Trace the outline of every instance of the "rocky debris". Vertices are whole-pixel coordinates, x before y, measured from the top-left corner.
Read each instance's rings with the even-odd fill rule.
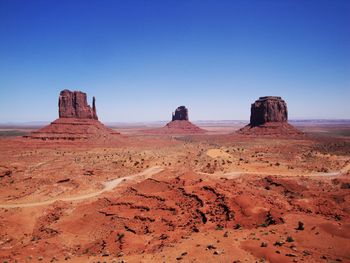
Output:
[[[79,91],[74,91],[64,90],[60,92],[58,107],[59,105],[59,118],[43,128],[33,132],[29,135],[24,137],[33,139],[50,140],[68,140],[75,141],[73,140],[100,139],[113,139],[115,135],[119,133],[103,125],[98,119],[96,112],[95,98],[93,97],[92,108],[87,103],[87,98],[86,93]]]
[[[289,136],[298,137],[303,135],[304,134],[293,126],[286,122],[281,123],[275,122],[269,122],[259,126],[252,126],[248,125],[242,128],[237,131],[238,134],[253,136],[273,136],[271,137]]]
[[[246,126],[237,131],[237,133],[245,135],[257,135],[255,136],[266,135],[276,136],[283,135],[302,135],[302,132],[301,132],[288,123],[288,114],[287,105],[285,101],[280,97],[274,96],[264,96],[255,101],[251,106],[251,110],[250,123]]]
[[[172,113],[172,121],[179,120],[184,120],[188,121],[189,120],[188,113],[188,109],[184,106],[180,106],[175,110],[176,111]]]
[[[97,139],[102,138],[106,139],[113,135],[117,135],[119,133],[103,125],[100,121],[92,119],[61,118],[54,121],[48,125],[37,131],[32,132],[29,136],[24,137],[35,139],[48,140],[69,140],[73,141],[76,140]]]

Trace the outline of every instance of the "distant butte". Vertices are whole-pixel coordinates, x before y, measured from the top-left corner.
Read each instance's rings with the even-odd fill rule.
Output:
[[[33,139],[52,140],[74,140],[96,138],[108,138],[119,133],[103,125],[98,119],[96,111],[95,98],[93,96],[93,106],[88,105],[86,93],[79,91],[62,90],[60,94],[58,102],[59,112],[59,118],[54,121],[50,124],[37,131],[32,132],[28,137]]]
[[[145,131],[146,133],[159,134],[201,134],[206,132],[206,130],[200,128],[189,121],[189,117],[188,110],[185,106],[179,106],[172,114],[172,121],[168,123],[163,127],[158,129],[154,129]]]
[[[184,120],[188,121],[189,120],[188,113],[188,109],[184,106],[179,106],[172,115],[172,121],[179,120]]]
[[[237,133],[247,135],[277,135],[301,135],[302,133],[294,127],[288,123],[288,114],[287,105],[285,101],[280,97],[276,96],[264,96],[255,101],[251,106],[250,123],[246,126],[237,131]]]

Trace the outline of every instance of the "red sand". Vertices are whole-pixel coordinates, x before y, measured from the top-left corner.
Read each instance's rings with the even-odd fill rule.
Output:
[[[104,262],[259,262],[264,260],[272,262],[350,262],[350,256],[350,189],[350,140],[342,138],[267,138],[230,135],[188,135],[175,138],[138,135],[114,144],[107,140],[96,145],[93,140],[62,141],[58,140],[0,139],[0,207],[0,260],[12,262],[62,262]],[[90,198],[73,201],[57,201],[46,205],[27,207],[3,207],[7,205],[24,204],[90,195]],[[105,183],[122,177],[128,178],[110,191],[95,195],[104,188]],[[152,167],[162,167],[160,173],[135,175]],[[80,131],[87,124],[73,126]]]

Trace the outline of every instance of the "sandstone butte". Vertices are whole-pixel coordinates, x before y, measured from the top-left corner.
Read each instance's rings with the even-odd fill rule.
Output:
[[[32,139],[53,140],[71,140],[107,138],[113,137],[119,133],[103,125],[98,119],[96,111],[96,102],[95,97],[93,97],[92,106],[88,105],[86,93],[79,91],[62,90],[60,94],[58,102],[59,112],[59,118],[43,128],[33,132],[27,137]]]
[[[200,128],[189,121],[188,109],[184,106],[179,106],[172,114],[172,120],[163,127],[161,128],[144,131],[147,133],[158,134],[202,134],[206,132],[206,130]]]
[[[302,132],[298,130],[294,127],[288,123],[288,114],[287,105],[285,101],[280,97],[276,96],[264,96],[255,101],[251,106],[250,123],[246,126],[237,131],[237,133],[245,135],[257,135],[255,136],[264,135],[278,136],[281,135],[302,135]]]

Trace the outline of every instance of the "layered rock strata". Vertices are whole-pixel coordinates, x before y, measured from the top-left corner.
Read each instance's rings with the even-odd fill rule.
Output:
[[[189,119],[188,109],[184,106],[179,106],[172,115],[172,121],[168,123],[163,127],[158,129],[153,129],[144,131],[145,133],[160,134],[201,134],[206,132],[207,131],[203,129],[190,122]]]
[[[294,127],[288,123],[288,114],[287,105],[285,101],[280,97],[274,96],[264,96],[255,101],[251,106],[250,123],[246,126],[237,131],[237,133],[247,135],[270,135],[274,136],[285,135],[301,135],[302,133]]]
[[[112,138],[119,133],[103,125],[98,119],[96,111],[95,99],[93,96],[92,108],[89,104],[88,106],[86,93],[79,91],[62,90],[60,94],[58,102],[59,110],[59,118],[43,128],[33,132],[27,138],[46,140],[69,140],[92,139],[100,139],[98,138],[107,139]]]

